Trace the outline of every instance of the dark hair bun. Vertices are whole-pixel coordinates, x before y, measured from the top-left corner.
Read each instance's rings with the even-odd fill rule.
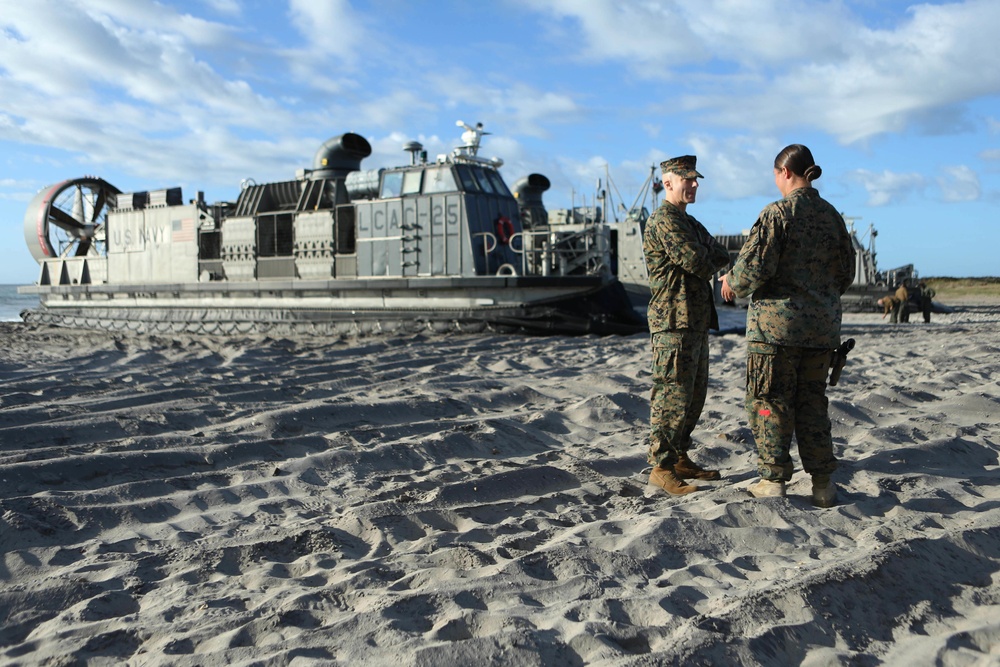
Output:
[[[775,159],[774,165],[775,169],[787,168],[795,175],[806,178],[810,182],[820,177],[822,172],[821,168],[817,166],[810,151],[806,146],[799,144],[791,144],[781,151]]]

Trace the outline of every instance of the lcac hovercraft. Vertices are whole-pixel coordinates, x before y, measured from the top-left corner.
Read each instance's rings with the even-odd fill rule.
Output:
[[[307,333],[343,335],[422,330],[581,334],[633,334],[648,328],[614,273],[618,249],[606,224],[550,224],[541,198],[550,182],[538,173],[519,180],[512,194],[498,170],[503,161],[478,155],[483,126],[469,127],[461,122],[463,145],[431,162],[416,141],[406,145],[410,164],[390,169],[361,170],[361,161],[372,153],[364,137],[350,132],[326,141],[316,153],[312,169],[301,169],[294,180],[262,184],[245,182],[236,202],[206,203],[201,192],[185,203],[180,188],[124,193],[100,177],[69,179],[41,190],[30,203],[24,221],[25,239],[40,268],[38,282],[19,291],[39,295],[40,307],[22,313],[24,320],[67,327],[159,333]]]

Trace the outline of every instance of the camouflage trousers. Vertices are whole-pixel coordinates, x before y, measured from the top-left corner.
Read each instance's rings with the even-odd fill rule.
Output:
[[[893,307],[890,319],[891,323],[895,324],[899,322],[908,322],[908,317],[907,304],[904,302],[898,302]],[[904,312],[905,314],[905,320],[904,317]]]
[[[812,475],[832,473],[836,468],[826,394],[826,383],[832,355],[832,350],[774,345],[755,342],[748,342],[746,403],[750,426],[758,448],[758,472],[763,479],[789,481],[794,470],[790,454],[791,443],[794,434],[804,471]]]
[[[691,435],[700,416],[706,399],[708,382],[709,350],[707,331],[677,330],[652,334],[652,388],[650,402],[651,427],[648,458],[649,464],[670,467],[677,463],[679,454],[687,452],[691,443]]]

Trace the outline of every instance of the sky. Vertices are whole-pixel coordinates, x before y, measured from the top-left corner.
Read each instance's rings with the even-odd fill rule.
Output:
[[[163,0],[0,0],[0,283],[30,284],[40,272],[24,241],[24,219],[36,191],[69,178],[97,175],[126,192],[181,186],[186,200],[203,190],[208,201],[236,201],[242,179],[264,182],[292,180],[325,140],[349,131],[364,135],[374,147],[362,170],[410,163],[402,145],[419,140],[432,158],[461,144],[457,121],[485,124],[481,155],[505,160],[501,172],[509,185],[530,173],[542,173],[553,183],[543,200],[549,209],[592,203],[598,183],[631,205],[654,166],[666,158],[694,153],[704,179],[690,212],[713,233],[738,234],[750,228],[763,206],[780,197],[773,180],[773,158],[788,143],[805,143],[824,172],[815,187],[851,221],[866,246],[873,227],[880,270],[913,263],[921,276],[1000,276],[1000,2],[993,0],[910,2],[891,0],[463,0]]]

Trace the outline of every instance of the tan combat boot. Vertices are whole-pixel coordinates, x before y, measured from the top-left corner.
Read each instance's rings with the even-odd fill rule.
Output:
[[[759,498],[770,497],[785,497],[785,481],[776,481],[761,479],[759,482],[748,487],[749,493],[755,497]]]
[[[718,480],[722,477],[717,470],[708,470],[702,468],[691,460],[686,453],[679,455],[678,461],[673,467],[676,476],[682,479]]]
[[[649,475],[649,484],[662,489],[671,495],[684,495],[696,491],[698,487],[688,484],[683,480],[678,478],[672,469],[655,466]]]
[[[812,478],[812,501],[813,505],[823,508],[828,508],[836,505],[837,495],[837,487],[831,480],[829,475],[814,475]]]

